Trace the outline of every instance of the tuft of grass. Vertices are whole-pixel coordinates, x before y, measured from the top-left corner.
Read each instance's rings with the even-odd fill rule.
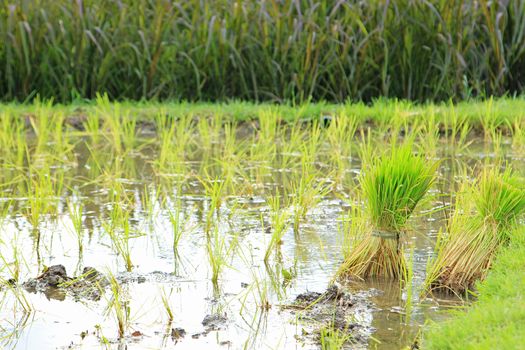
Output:
[[[335,327],[333,323],[325,326],[320,329],[320,334],[319,336],[321,348],[323,350],[339,350],[344,349],[345,344],[347,344],[352,338],[347,329],[339,329]]]
[[[508,243],[510,233],[518,224],[518,219],[525,211],[525,198],[524,181],[508,168],[501,173],[496,169],[486,169],[482,172],[473,185],[462,192],[457,202],[455,211],[450,221],[447,234],[441,234],[436,245],[436,257],[431,263],[427,274],[426,285],[426,291],[441,289],[459,293],[464,292],[473,287],[476,281],[485,277],[497,251]]]
[[[339,271],[338,275],[353,275],[361,277],[374,276],[384,276],[392,278],[404,277],[406,266],[400,242],[400,235],[406,227],[407,221],[418,204],[433,183],[438,163],[428,163],[424,156],[413,155],[411,142],[400,146],[393,145],[389,152],[365,161],[362,174],[359,180],[361,188],[361,195],[366,201],[366,207],[362,213],[366,216],[367,226],[355,225],[356,228],[366,227],[364,232],[347,232],[354,237],[354,244]]]

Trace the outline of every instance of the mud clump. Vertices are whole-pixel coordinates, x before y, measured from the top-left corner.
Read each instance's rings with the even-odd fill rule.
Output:
[[[283,308],[289,309],[298,316],[299,320],[303,321],[303,328],[301,338],[306,341],[312,341],[318,343],[320,340],[320,330],[327,327],[331,329],[341,331],[350,336],[347,346],[353,349],[366,348],[370,334],[373,332],[373,328],[359,321],[363,314],[369,314],[375,310],[373,306],[366,296],[361,294],[353,294],[336,285],[332,285],[324,293],[316,292],[307,292],[299,294],[291,305],[287,305]]]
[[[206,315],[202,322],[202,324],[205,328],[205,332],[207,333],[211,331],[218,330],[222,329],[227,320],[226,316],[225,315],[217,314],[214,314],[210,315]]]
[[[100,300],[103,289],[109,284],[105,276],[94,268],[90,267],[85,267],[80,276],[74,277],[68,277],[64,265],[54,265],[47,268],[36,278],[30,279],[21,285],[29,292],[35,293],[39,292],[45,294],[48,299],[64,300],[67,294],[78,300],[83,298],[96,301]]]

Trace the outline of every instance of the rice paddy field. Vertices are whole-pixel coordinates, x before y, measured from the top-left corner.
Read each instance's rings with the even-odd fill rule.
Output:
[[[497,285],[513,284],[500,275],[521,264],[510,259],[523,250],[519,235],[525,203],[525,100],[508,98],[456,104],[416,104],[393,100],[381,100],[369,105],[312,103],[295,106],[262,104],[117,103],[101,95],[89,104],[57,105],[39,100],[30,104],[3,104],[0,108],[0,345],[7,349],[333,349],[468,348],[438,342],[443,333],[460,340],[457,316],[448,311],[471,307],[483,321],[482,311]],[[520,314],[508,320],[517,340],[520,336]],[[483,279],[481,299],[477,301],[478,282]]]

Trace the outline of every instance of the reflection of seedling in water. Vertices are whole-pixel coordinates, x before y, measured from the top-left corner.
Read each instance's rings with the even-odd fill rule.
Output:
[[[362,277],[373,276],[384,276],[394,278],[402,277],[407,270],[400,243],[400,234],[405,227],[408,219],[417,205],[433,183],[437,164],[428,164],[424,157],[411,155],[411,143],[399,147],[393,146],[390,153],[373,159],[371,164],[365,164],[360,181],[363,197],[367,199],[366,214],[369,228],[367,232],[354,232],[348,233],[362,238],[356,241],[345,260],[338,273],[344,275],[354,275]]]
[[[413,287],[414,267],[414,248],[413,245],[410,249],[410,253],[405,274],[401,283],[405,285],[405,323],[408,324],[410,323],[412,310]]]
[[[525,192],[523,179],[513,174],[508,167],[501,175],[496,169],[484,170],[472,187],[461,192],[456,203],[456,209],[449,223],[448,234],[441,234],[436,245],[436,258],[430,263],[425,286],[428,292],[434,289],[442,289],[461,293],[472,287],[476,281],[485,277],[499,248],[507,244],[510,240],[511,233],[518,223],[519,216],[525,212]]]

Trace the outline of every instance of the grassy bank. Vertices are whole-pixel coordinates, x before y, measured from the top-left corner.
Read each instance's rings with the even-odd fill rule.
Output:
[[[0,5],[0,35],[4,44],[0,48],[0,100],[25,100],[37,95],[66,102],[78,97],[93,98],[97,92],[107,92],[113,99],[137,99],[148,98],[215,101],[233,98],[260,101],[305,101],[310,99],[343,102],[348,99],[368,101],[380,96],[419,100],[442,100],[522,92],[525,67],[525,2],[521,0],[501,1],[439,1],[371,1],[365,2],[316,0],[251,1],[229,0],[208,2],[199,0],[171,1],[134,0],[72,1],[22,0],[14,2],[3,1]]]
[[[308,103],[300,105],[287,105],[259,104],[243,102],[233,102],[217,104],[211,103],[185,103],[119,102],[121,114],[128,114],[141,120],[152,120],[160,113],[176,117],[191,115],[198,117],[219,116],[225,121],[243,121],[259,119],[260,113],[271,109],[285,121],[310,120],[321,119],[325,116],[351,116],[359,127],[373,126],[387,128],[402,125],[412,126],[433,123],[439,124],[442,130],[451,128],[464,127],[487,133],[497,130],[503,130],[510,134],[516,132],[522,133],[525,126],[525,98],[506,98],[492,99],[458,103],[418,104],[406,101],[388,100],[378,100],[371,104],[359,103],[334,104],[322,103]],[[111,105],[105,98],[98,98],[96,101],[63,105],[55,104],[51,110],[55,113],[62,113],[68,116],[83,116],[96,115],[101,109]],[[22,115],[34,114],[48,102],[29,104],[10,103],[2,105],[1,108],[12,113]]]
[[[434,325],[423,337],[423,349],[522,349],[523,345],[523,335],[525,331],[525,313],[523,309],[523,291],[525,287],[525,240],[523,236],[525,231],[523,228],[514,235],[512,245],[500,252],[486,280],[478,284],[479,299],[465,312],[460,312],[452,319],[443,323]]]

